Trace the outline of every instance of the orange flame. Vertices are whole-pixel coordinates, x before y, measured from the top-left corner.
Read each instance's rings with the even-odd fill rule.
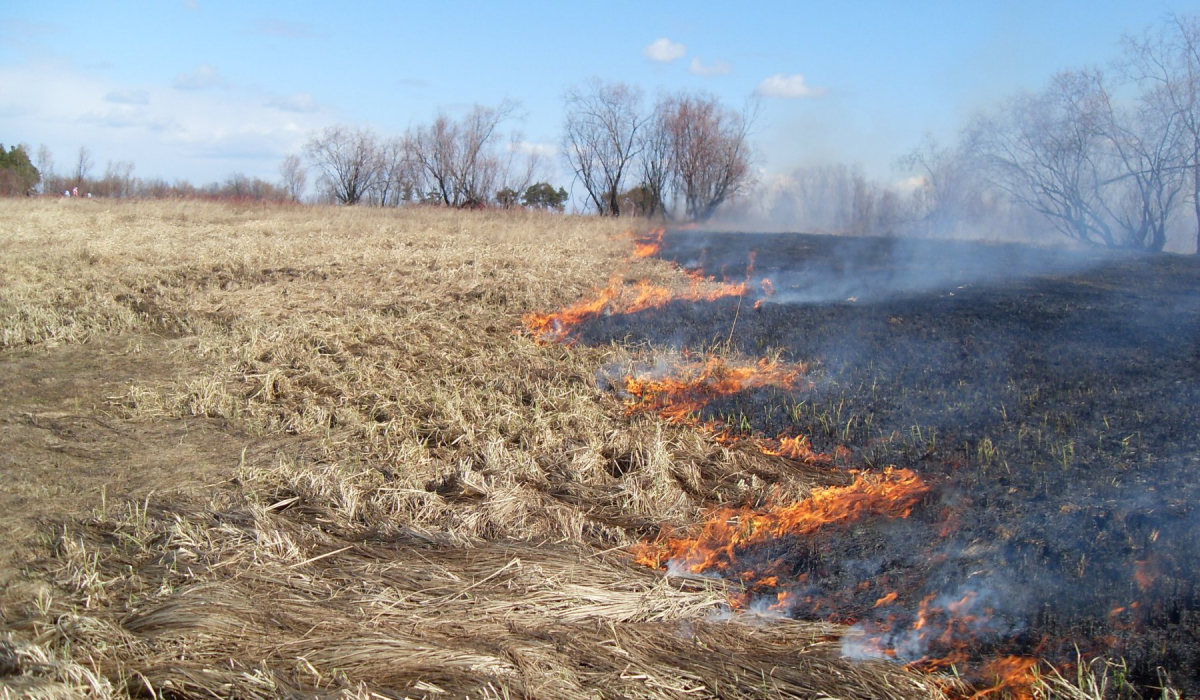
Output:
[[[760,440],[760,448],[763,453],[774,456],[782,456],[814,464],[829,463],[833,460],[829,454],[814,452],[807,436],[786,437],[782,435],[776,438]]]
[[[753,389],[772,387],[790,390],[798,386],[805,368],[802,364],[791,365],[765,359],[752,364],[736,364],[712,356],[701,365],[681,368],[678,376],[659,379],[630,376],[625,379],[625,391],[636,400],[629,405],[629,412],[655,411],[672,422],[693,422],[693,415],[715,398]]]
[[[632,256],[635,260],[649,257],[658,253],[661,248],[662,243],[662,239],[665,233],[665,228],[657,228],[649,231],[646,236],[634,241],[634,251]]]
[[[663,568],[667,562],[677,562],[693,574],[724,570],[737,561],[738,550],[788,535],[809,535],[828,525],[845,524],[873,516],[893,518],[906,518],[930,489],[912,470],[889,468],[880,474],[858,473],[850,485],[815,490],[805,499],[787,505],[758,510],[747,507],[724,507],[714,510],[693,537],[662,537],[656,541],[641,543],[633,548],[635,562],[654,568]]]
[[[754,306],[755,309],[761,309],[767,298],[773,296],[775,292],[774,286],[770,279],[764,277],[761,281],[761,286],[764,297],[755,301]]]
[[[607,286],[598,292],[595,298],[581,300],[557,312],[545,313],[532,313],[525,316],[523,322],[527,329],[546,342],[556,342],[564,340],[580,323],[598,316],[605,311],[621,292],[621,279],[615,276]]]
[[[580,324],[605,314],[630,314],[662,307],[676,301],[695,302],[712,302],[723,298],[741,296],[747,293],[747,284],[713,283],[709,289],[702,288],[701,282],[693,280],[687,291],[677,291],[642,281],[631,287],[623,284],[621,277],[615,277],[592,298],[579,301],[557,312],[528,314],[522,319],[526,328],[544,342],[564,342]]]
[[[1037,680],[1037,660],[1028,657],[1006,656],[988,662],[982,670],[982,676],[994,684],[989,687],[978,691],[970,696],[970,700],[976,700],[1004,693],[1005,697],[1015,700],[1032,700],[1034,696],[1032,690],[1033,685]]]

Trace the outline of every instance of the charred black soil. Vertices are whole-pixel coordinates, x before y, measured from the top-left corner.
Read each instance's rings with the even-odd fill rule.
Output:
[[[863,524],[803,541],[775,542],[765,551],[740,553],[739,565],[780,571],[779,586],[796,594],[795,616],[856,620],[861,633],[843,647],[846,655],[888,655],[905,661],[959,654],[1033,654],[1057,663],[1074,660],[1075,649],[1124,657],[1141,683],[1156,684],[1161,667],[1186,694],[1200,693],[1200,586],[1196,472],[1200,466],[1200,257],[1086,254],[995,245],[791,235],[706,234],[668,233],[660,255],[711,276],[748,279],[753,296],[599,318],[583,327],[581,341],[595,343],[617,339],[698,348],[727,343],[752,357],[778,351],[783,359],[808,363],[815,388],[801,393],[758,391],[709,405],[706,415],[746,431],[809,435],[816,449],[851,448],[850,467],[894,465],[915,469],[936,487],[911,519]],[[919,620],[922,607],[956,611],[956,620]],[[917,633],[932,622],[940,634]],[[893,591],[895,602],[875,607]]]

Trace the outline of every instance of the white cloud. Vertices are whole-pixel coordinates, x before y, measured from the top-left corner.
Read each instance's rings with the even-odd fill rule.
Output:
[[[683,43],[673,42],[666,38],[659,38],[646,46],[643,50],[644,55],[654,61],[659,62],[671,62],[682,57],[686,54],[686,47]]]
[[[106,94],[104,98],[107,102],[118,104],[137,105],[145,105],[149,103],[149,93],[145,90],[127,89],[125,90],[113,90]]]
[[[184,8],[193,11],[198,11],[200,7],[199,3],[195,0],[184,0],[183,4]]]
[[[725,75],[731,73],[731,67],[729,63],[718,59],[709,64],[704,64],[699,57],[694,57],[690,63],[689,72],[696,75],[708,76]]]
[[[189,73],[179,73],[172,84],[176,89],[185,90],[199,90],[221,86],[225,83],[216,68],[209,64],[201,64]]]
[[[808,85],[803,74],[792,74],[778,73],[762,81],[756,90],[757,94],[766,97],[799,98],[819,97],[825,94],[826,90],[822,87],[812,87]]]
[[[326,108],[311,112],[282,111],[266,104],[272,95],[234,86],[224,90],[177,90],[167,86],[143,88],[120,83],[50,61],[0,67],[0,84],[20,98],[21,110],[8,109],[5,95],[0,95],[0,133],[18,133],[30,143],[44,143],[56,154],[72,153],[84,144],[93,152],[95,163],[128,159],[136,164],[138,173],[146,177],[184,178],[198,184],[226,177],[231,171],[273,179],[281,158],[300,149],[310,133],[328,125],[333,117]]]
[[[285,111],[300,113],[309,113],[318,111],[319,107],[312,95],[306,92],[301,92],[285,97],[276,97],[267,101],[266,106]]]

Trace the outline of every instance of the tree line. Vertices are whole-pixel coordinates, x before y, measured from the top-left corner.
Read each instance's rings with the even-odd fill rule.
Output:
[[[958,236],[976,233],[1001,238],[1014,231],[1066,238],[1089,246],[1157,251],[1189,220],[1196,251],[1200,253],[1200,17],[1171,13],[1155,28],[1122,37],[1120,56],[1106,68],[1087,67],[1059,72],[1041,90],[1020,92],[975,115],[949,145],[930,138],[898,161],[901,181],[884,184],[867,179],[858,168],[835,164],[805,167],[784,176],[755,181],[750,135],[754,120],[753,102],[737,111],[705,92],[662,93],[651,104],[638,86],[592,79],[566,90],[559,154],[578,188],[580,207],[603,216],[637,215],[667,220],[708,221],[719,213],[799,229],[882,235]],[[382,136],[368,129],[336,124],[310,136],[301,153],[284,158],[277,183],[238,174],[204,187],[135,178],[131,161],[110,161],[102,176],[94,177],[90,151],[82,147],[63,173],[43,145],[32,161],[28,146],[0,147],[0,194],[81,190],[114,197],[201,196],[302,201],[308,191],[308,172],[315,172],[315,202],[396,206],[412,203],[464,208],[523,207],[563,211],[568,191],[547,181],[548,157],[505,128],[519,109],[517,102],[505,101],[495,106],[477,105],[457,117],[444,113],[397,136]]]
[[[506,101],[495,107],[476,105],[459,119],[441,112],[431,123],[412,128],[400,137],[382,137],[370,129],[336,125],[312,135],[303,149],[306,161],[317,173],[317,200],[349,205],[397,206],[410,203],[465,208],[522,206],[562,211],[567,199],[567,192],[540,179],[545,163],[541,154],[523,149],[519,133],[513,132],[505,140],[500,129],[518,107],[515,102]],[[297,156],[288,156],[280,167],[285,189],[297,196],[306,186],[305,163]]]
[[[727,109],[716,97],[702,93],[678,93],[661,96],[650,110],[645,109],[641,89],[621,83],[607,83],[594,79],[567,91],[563,146],[566,163],[586,194],[585,205],[599,214],[617,216],[624,212],[654,217],[708,220],[723,203],[743,193],[750,183],[751,161],[748,131],[751,120],[746,113]],[[382,206],[422,203],[454,207],[521,206],[562,211],[569,195],[541,178],[547,164],[539,152],[524,150],[518,133],[504,141],[500,129],[517,109],[517,103],[506,101],[495,107],[477,105],[459,119],[441,113],[430,123],[411,128],[401,137],[384,138],[369,129],[337,125],[313,135],[305,145],[304,158],[289,156],[280,167],[285,189],[296,195],[306,187],[305,162],[317,172],[318,199],[348,205],[366,203]]]
[[[192,198],[272,201],[276,202],[297,201],[281,184],[235,172],[222,181],[197,186],[186,180],[167,181],[161,178],[140,178],[134,176],[135,164],[129,160],[108,161],[103,173],[97,174],[90,149],[83,145],[76,151],[65,169],[58,170],[52,152],[43,144],[37,150],[35,160],[30,159],[30,146],[21,144],[4,153],[0,145],[0,196],[46,195],[121,198]]]
[[[724,208],[730,215],[757,215],[793,226],[860,234],[949,236],[973,233],[1001,237],[1013,230],[1040,236],[1060,235],[1087,246],[1162,251],[1172,227],[1179,228],[1190,202],[1196,249],[1200,253],[1200,19],[1171,14],[1155,28],[1122,38],[1120,57],[1106,70],[1096,67],[1061,71],[1040,91],[1018,93],[973,116],[954,142],[946,146],[930,138],[898,161],[898,170],[907,177],[886,186],[869,180],[856,168],[840,165],[806,167],[767,183],[755,182],[749,138],[753,109],[733,110],[705,92],[663,93],[650,106],[637,86],[592,79],[565,92],[561,156],[583,193],[583,207],[605,217],[631,214],[673,220],[707,221]],[[335,127],[309,141],[306,156],[321,173],[322,190],[340,203],[434,202],[448,206],[519,205],[530,182],[497,145],[497,127],[516,107],[508,102],[496,108],[478,107],[458,121],[443,115],[398,139],[379,141],[372,133]]]

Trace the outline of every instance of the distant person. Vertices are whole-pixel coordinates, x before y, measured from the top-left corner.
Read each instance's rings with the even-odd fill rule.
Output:
[[[71,195],[71,194],[70,190],[64,190],[64,194],[63,192],[64,197],[68,197],[68,199]]]
[[[72,188],[72,196],[77,197],[79,196],[79,191],[77,186]]]

